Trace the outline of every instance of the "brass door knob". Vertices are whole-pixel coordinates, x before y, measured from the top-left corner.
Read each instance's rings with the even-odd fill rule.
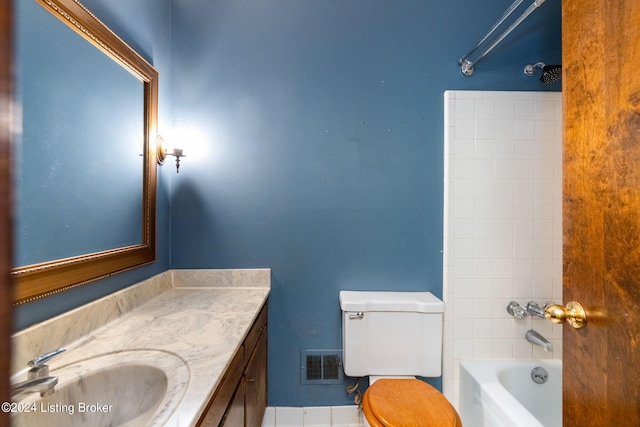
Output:
[[[552,322],[558,324],[566,322],[570,324],[573,328],[580,329],[586,325],[586,312],[578,302],[572,301],[567,303],[565,308],[559,304],[547,305],[544,310],[544,316]]]

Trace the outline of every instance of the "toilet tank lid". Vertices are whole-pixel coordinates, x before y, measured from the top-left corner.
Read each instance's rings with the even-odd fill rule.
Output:
[[[444,302],[436,297],[430,292],[388,292],[366,291],[340,291],[339,296],[341,311],[360,311],[364,312],[377,311],[417,312],[426,313],[440,313],[444,312]]]

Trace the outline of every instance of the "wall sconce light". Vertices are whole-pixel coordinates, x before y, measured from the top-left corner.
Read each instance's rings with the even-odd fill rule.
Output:
[[[167,155],[174,156],[176,159],[176,173],[179,173],[180,162],[180,158],[185,156],[182,148],[168,147],[165,144],[164,138],[162,136],[158,136],[157,143],[157,160],[158,164],[162,165]]]

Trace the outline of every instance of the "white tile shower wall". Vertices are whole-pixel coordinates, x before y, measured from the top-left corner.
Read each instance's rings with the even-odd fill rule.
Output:
[[[443,374],[443,392],[458,407],[459,361],[467,359],[529,358],[561,358],[561,327],[539,318],[513,319],[506,312],[506,306],[512,299],[524,304],[531,300],[541,303],[562,300],[562,183],[562,117],[561,92],[520,92],[448,91],[444,95],[445,112],[444,283],[444,297],[446,305]],[[526,341],[524,336],[527,329],[534,329],[553,342],[555,352],[548,353]]]

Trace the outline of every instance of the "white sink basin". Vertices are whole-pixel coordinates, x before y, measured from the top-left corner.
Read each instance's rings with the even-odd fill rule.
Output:
[[[12,423],[15,427],[40,426],[56,427],[105,426],[137,426],[162,425],[171,415],[181,401],[189,381],[189,370],[183,360],[170,353],[154,350],[134,350],[100,355],[70,363],[50,371],[50,375],[58,377],[59,381],[54,394],[43,398],[36,393],[30,395],[18,403],[24,411],[13,414]]]

